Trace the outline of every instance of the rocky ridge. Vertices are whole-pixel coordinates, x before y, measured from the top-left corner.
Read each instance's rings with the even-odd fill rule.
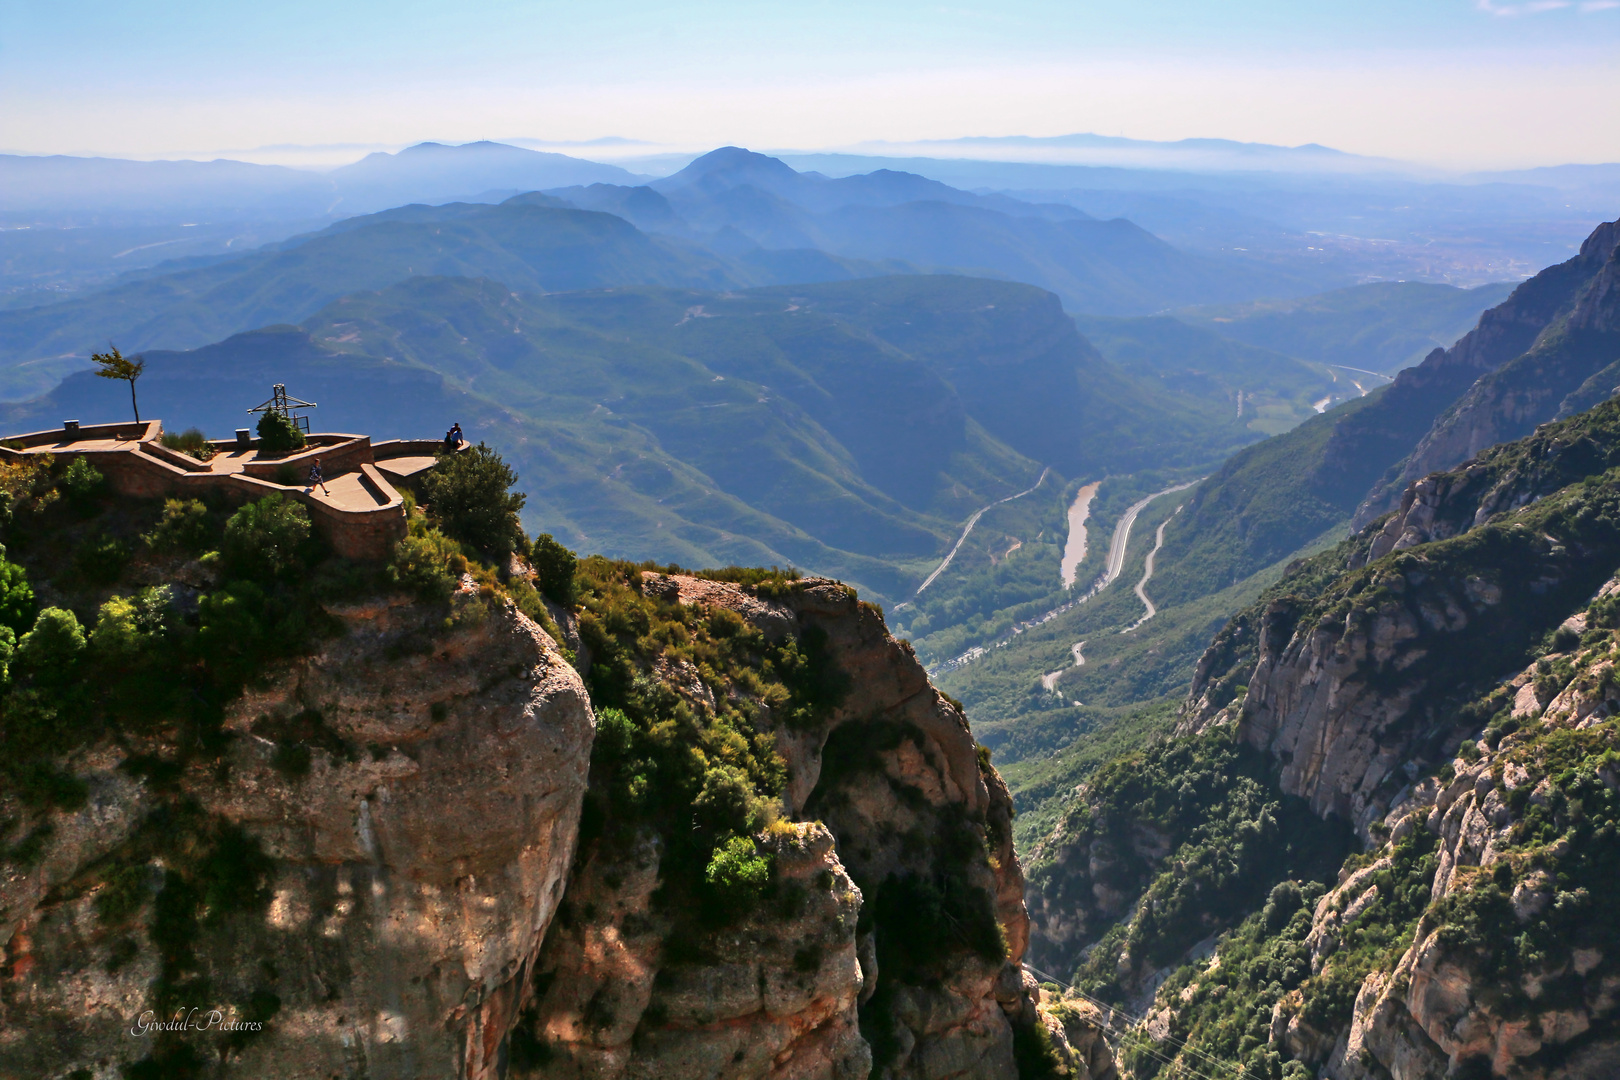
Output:
[[[1046,1075],[1113,1080],[1113,1058],[1099,1016],[1050,1004],[1020,964],[1029,933],[1007,792],[956,705],[935,691],[907,646],[888,635],[879,612],[836,581],[768,578],[758,587],[586,559],[579,603],[530,609],[557,637],[527,617],[494,579],[464,577],[449,605],[386,594],[327,605],[328,626],[308,654],[272,663],[229,706],[209,753],[172,758],[174,731],[132,731],[84,746],[64,763],[90,792],[81,808],[37,812],[0,793],[6,875],[0,882],[0,1076],[93,1076],[584,1077],[960,1078]],[[688,785],[692,830],[745,819],[755,831],[694,848],[682,819],[630,811]],[[220,1003],[208,1031],[128,1033],[196,1000]]]
[[[653,902],[663,852],[644,830],[629,844],[604,838],[584,845],[569,891],[568,910],[541,956],[536,983],[545,987],[525,1021],[542,1051],[538,1075],[592,1077],[675,1075],[800,1077],[885,1075],[895,1077],[1005,1076],[1014,1074],[1014,1026],[1035,1024],[1039,991],[1018,968],[1027,938],[1022,875],[1011,844],[1009,795],[976,748],[960,710],[934,690],[907,646],[888,635],[879,613],[837,582],[808,580],[767,601],[727,582],[647,573],[638,586],[648,596],[689,609],[734,611],[771,641],[816,632],[825,643],[827,658],[855,688],[819,725],[809,731],[775,726],[775,746],[785,763],[784,816],[826,822],[773,826],[768,835],[782,880],[807,885],[799,901],[716,934],[694,931],[675,941],[672,917]],[[894,920],[924,920],[937,897],[922,886],[936,880],[961,891],[964,921],[976,913],[995,940],[933,941],[943,966],[930,965],[899,940],[910,932]],[[712,708],[702,678],[670,668],[687,700]],[[884,894],[906,896],[919,907],[890,914]]]
[[[1620,682],[1620,582],[1612,577],[1620,563],[1620,403],[1608,402],[1408,486],[1398,509],[1332,550],[1301,562],[1220,632],[1201,662],[1174,739],[1098,770],[1077,792],[1062,824],[1029,855],[1033,959],[1150,1018],[1121,1050],[1127,1073],[1157,1074],[1166,1057],[1200,1068],[1231,1061],[1268,1080],[1500,1077],[1546,1080],[1607,1075],[1620,1059],[1616,1003],[1620,917],[1607,884],[1620,869]],[[1353,828],[1360,851],[1326,867],[1289,856],[1291,836],[1328,849],[1335,822]]]
[[[1428,410],[1432,424],[1401,461],[1367,495],[1352,518],[1356,530],[1392,509],[1409,485],[1433,472],[1451,469],[1494,445],[1526,435],[1538,424],[1558,417],[1567,399],[1585,392],[1586,405],[1595,403],[1604,387],[1583,385],[1620,358],[1620,222],[1609,222],[1592,232],[1575,258],[1545,270],[1519,287],[1504,303],[1482,315],[1479,326],[1447,350],[1436,350],[1418,366],[1400,373],[1379,408],[1397,412],[1397,397],[1431,395],[1439,407]]]

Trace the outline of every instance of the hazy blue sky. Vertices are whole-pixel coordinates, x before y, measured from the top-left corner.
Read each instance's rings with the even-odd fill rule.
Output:
[[[522,2],[518,0],[258,0],[252,4],[194,0],[0,0],[0,150],[148,155],[246,150],[276,144],[397,145],[422,139],[531,138],[575,141],[616,134],[672,146],[838,147],[869,140],[1090,131],[1152,139],[1206,136],[1291,144],[1319,142],[1352,151],[1457,166],[1620,160],[1620,0],[1159,0],[965,0],[953,3],[888,0]]]

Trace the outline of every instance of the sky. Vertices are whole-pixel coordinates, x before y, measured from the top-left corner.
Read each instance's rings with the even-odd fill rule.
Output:
[[[1503,168],[1620,160],[1620,0],[961,0],[944,4],[911,0],[614,0],[612,4],[526,0],[262,0],[240,5],[210,0],[0,0],[0,152],[235,158],[329,165],[423,140],[523,139],[562,143],[620,136],[671,150],[737,144],[772,150],[850,148],[869,142],[1086,132],[1160,140],[1205,137],[1294,145],[1310,142],[1447,169]],[[598,158],[624,151],[599,146],[577,152]]]

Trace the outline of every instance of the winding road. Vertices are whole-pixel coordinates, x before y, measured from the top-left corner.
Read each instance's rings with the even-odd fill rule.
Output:
[[[1182,507],[1178,506],[1157,528],[1154,548],[1146,556],[1143,576],[1134,588],[1134,592],[1145,608],[1145,614],[1120,633],[1128,633],[1136,629],[1156,615],[1156,608],[1145,592],[1145,587],[1153,575],[1155,557],[1163,547],[1165,529]]]
[[[996,501],[981,508],[968,519],[957,541],[945,558],[917,589],[915,595],[920,595],[949,565],[957,552],[983,514],[996,506],[1018,499],[1031,493],[1041,486],[1050,471],[1050,467],[1045,467],[1034,485],[1023,491]]]
[[[962,667],[984,655],[991,649],[1003,647],[1024,631],[1043,624],[1088,601],[1113,583],[1122,572],[1128,548],[1130,532],[1141,511],[1158,498],[1193,487],[1204,478],[1169,487],[1145,497],[1129,507],[1116,525],[1111,541],[1108,561],[1104,571],[1082,595],[1036,617],[1014,625],[1007,636],[987,646],[976,646],[926,672],[931,677]],[[1160,527],[1159,536],[1161,547],[1163,527]],[[1151,577],[1151,560],[1148,573]]]

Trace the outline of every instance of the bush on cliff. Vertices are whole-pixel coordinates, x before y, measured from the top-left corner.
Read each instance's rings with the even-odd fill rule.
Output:
[[[308,512],[302,505],[279,494],[273,494],[238,509],[226,523],[221,552],[227,566],[232,572],[247,578],[261,580],[283,577],[298,569],[304,563],[304,548],[311,535],[311,522]]]
[[[481,443],[469,450],[440,456],[438,465],[421,480],[422,493],[431,517],[447,535],[495,556],[502,556],[524,545],[525,538],[518,515],[526,501],[526,494],[509,490],[517,480],[516,474],[495,451]]]
[[[4,548],[0,546],[0,625],[11,629],[16,635],[25,632],[32,624],[38,610],[33,590],[29,584],[23,567],[4,559]]]
[[[205,550],[215,531],[208,509],[200,500],[165,499],[162,515],[156,527],[142,538],[155,551],[197,554]]]
[[[574,602],[575,594],[574,577],[577,566],[577,556],[548,533],[542,533],[535,537],[531,545],[529,561],[535,572],[536,578],[535,584],[542,593],[560,605],[568,606]]]
[[[462,573],[466,572],[469,564],[458,544],[435,529],[426,529],[415,535],[407,536],[396,544],[389,567],[389,578],[398,586],[429,602],[441,602],[449,597]]]
[[[21,665],[42,681],[60,683],[71,677],[87,643],[83,628],[72,611],[57,607],[48,607],[41,611],[33,628],[18,642],[17,657]]]

